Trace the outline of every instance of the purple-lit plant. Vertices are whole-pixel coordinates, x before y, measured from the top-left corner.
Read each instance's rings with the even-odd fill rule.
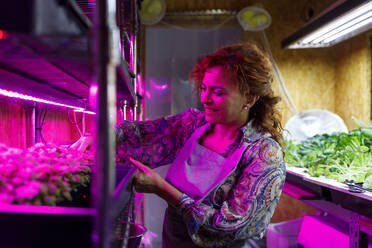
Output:
[[[68,200],[72,200],[71,192],[82,186],[87,186],[89,182],[89,177],[90,167],[84,164],[91,159],[91,155],[87,152],[83,154],[67,146],[58,146],[50,143],[46,144],[39,143],[27,149],[10,148],[3,144],[0,144],[0,203],[26,204],[33,205],[55,205],[60,202]]]

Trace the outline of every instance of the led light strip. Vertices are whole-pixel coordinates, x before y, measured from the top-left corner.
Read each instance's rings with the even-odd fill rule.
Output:
[[[0,90],[0,95],[1,95],[12,98],[16,98],[24,100],[42,103],[58,106],[63,107],[74,109],[74,111],[83,112],[87,113],[88,114],[96,114],[93,112],[89,111],[85,111],[84,108],[74,106],[61,103],[59,103],[43,99],[15,92],[7,90],[1,89]]]
[[[96,113],[91,111],[84,111],[76,109],[72,110],[75,112],[82,112],[87,114],[96,115]]]

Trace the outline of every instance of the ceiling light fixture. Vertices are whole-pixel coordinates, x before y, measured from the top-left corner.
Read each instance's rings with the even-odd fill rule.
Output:
[[[372,1],[368,0],[346,0],[339,4],[335,7],[313,20],[303,28],[297,32],[282,41],[282,47],[294,49],[299,48],[328,47],[368,30],[372,28]]]

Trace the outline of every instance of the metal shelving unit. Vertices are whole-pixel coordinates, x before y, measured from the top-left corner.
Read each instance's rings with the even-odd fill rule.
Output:
[[[86,1],[62,0],[24,0],[20,2],[8,2],[0,4],[0,30],[7,31],[7,38],[0,40],[0,88],[72,105],[78,107],[85,107],[86,99],[93,96],[89,90],[97,85],[96,106],[90,106],[96,113],[96,142],[97,148],[96,163],[93,167],[91,189],[92,202],[91,207],[85,208],[38,206],[20,206],[14,205],[0,206],[0,247],[25,247],[31,245],[37,247],[111,247],[114,235],[114,222],[129,200],[130,192],[128,184],[135,169],[124,165],[116,165],[114,161],[115,149],[115,138],[113,126],[116,121],[116,113],[124,99],[129,107],[134,108],[136,121],[140,113],[141,107],[138,100],[140,96],[137,91],[137,76],[139,72],[137,62],[137,34],[138,26],[136,9],[137,1],[96,0],[95,6],[90,6],[89,10],[95,9],[97,18],[92,22],[92,15],[85,15],[79,7]],[[124,47],[119,48],[120,38],[124,31],[135,41],[131,47],[131,61],[126,61]],[[124,25],[132,25],[125,28],[123,23],[117,23],[117,19],[126,19],[118,11],[129,4],[132,21]]]
[[[361,248],[368,247],[368,235],[372,237],[372,230],[371,226],[372,222],[372,193],[367,191],[359,193],[351,192],[347,185],[340,183],[335,180],[328,179],[324,177],[312,177],[304,172],[304,168],[287,167],[287,171],[286,182],[283,189],[283,193],[287,194],[297,199],[318,209],[323,212],[333,216],[345,223],[349,228],[350,248]]]

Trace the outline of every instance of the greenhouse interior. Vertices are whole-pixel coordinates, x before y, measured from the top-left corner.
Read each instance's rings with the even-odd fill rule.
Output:
[[[65,248],[215,248],[220,247],[243,248],[372,248],[372,1],[368,0],[226,0],[22,0],[0,4],[0,248],[44,247]]]

